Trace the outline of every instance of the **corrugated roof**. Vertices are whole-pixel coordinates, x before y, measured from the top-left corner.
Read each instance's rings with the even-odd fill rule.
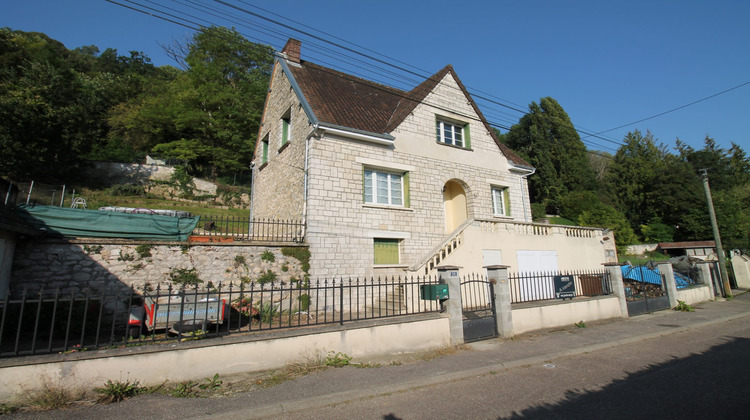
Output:
[[[715,241],[687,241],[683,242],[660,243],[658,244],[659,248],[664,249],[675,249],[698,248],[715,248]]]

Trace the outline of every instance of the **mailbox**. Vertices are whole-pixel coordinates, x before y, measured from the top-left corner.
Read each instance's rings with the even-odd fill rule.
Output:
[[[447,284],[427,284],[420,286],[420,298],[423,300],[444,300],[449,298],[449,292]]]

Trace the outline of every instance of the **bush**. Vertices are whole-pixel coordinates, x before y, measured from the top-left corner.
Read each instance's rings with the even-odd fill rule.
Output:
[[[275,281],[277,276],[272,270],[268,270],[260,276],[257,280],[258,283],[263,284]]]
[[[261,260],[270,262],[274,262],[275,261],[275,257],[273,253],[274,252],[268,251],[270,250],[265,250],[261,255]]]
[[[148,258],[152,256],[151,251],[153,247],[153,245],[147,244],[139,244],[135,249],[136,253],[138,254],[140,259]]]
[[[546,218],[546,209],[543,203],[532,203],[531,205],[532,217],[534,221],[538,221]]]
[[[110,195],[115,196],[136,196],[140,197],[145,196],[145,192],[144,187],[139,185],[133,184],[119,184],[111,187],[108,191]]]
[[[302,270],[306,273],[308,273],[310,268],[309,261],[311,256],[308,248],[304,247],[282,247],[281,251],[283,255],[292,257],[296,259],[300,262],[302,266]]]
[[[168,275],[169,279],[173,284],[181,286],[197,286],[203,282],[198,276],[195,268],[187,269],[172,269]]]

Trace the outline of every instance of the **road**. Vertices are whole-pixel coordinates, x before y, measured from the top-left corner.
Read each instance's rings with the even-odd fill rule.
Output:
[[[663,419],[713,419],[750,418],[750,322],[744,318],[715,326],[653,339],[590,353],[550,360],[543,364],[509,369],[466,379],[379,396],[273,416],[280,419],[437,419],[446,418],[491,419],[505,418],[618,419],[648,418]]]

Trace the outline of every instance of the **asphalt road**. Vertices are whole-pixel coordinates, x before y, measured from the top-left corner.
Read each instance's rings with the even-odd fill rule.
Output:
[[[657,338],[590,353],[547,361],[542,364],[515,368],[474,377],[405,391],[274,416],[279,419],[491,419],[519,418],[542,419],[717,419],[750,418],[750,320],[743,318],[711,327]]]

